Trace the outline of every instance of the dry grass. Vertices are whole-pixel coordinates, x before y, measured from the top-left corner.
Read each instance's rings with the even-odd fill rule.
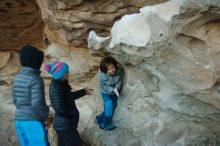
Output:
[[[52,127],[52,125],[49,129],[48,127],[48,138],[51,146],[57,146],[57,136],[55,131]]]

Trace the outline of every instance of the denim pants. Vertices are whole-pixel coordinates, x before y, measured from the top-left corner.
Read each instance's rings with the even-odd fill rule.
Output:
[[[50,146],[49,142],[48,141],[47,133],[46,128],[43,122],[36,120],[16,120],[15,123],[16,132],[18,136],[21,146]]]
[[[111,95],[104,93],[101,92],[100,94],[101,94],[103,100],[104,110],[100,115],[96,116],[96,119],[98,123],[100,126],[100,128],[102,124],[106,125],[110,124],[112,120],[113,114],[117,105],[117,96],[115,95]]]

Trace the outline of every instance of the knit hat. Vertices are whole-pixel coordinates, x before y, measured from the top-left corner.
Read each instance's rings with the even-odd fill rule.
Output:
[[[21,48],[19,57],[21,65],[24,67],[29,67],[33,68],[37,70],[39,70],[41,66],[44,59],[44,53],[36,48],[30,45],[26,45]]]
[[[50,74],[51,74],[54,79],[58,79],[62,78],[65,74],[69,72],[69,68],[67,64],[63,62],[59,61],[55,61],[57,62],[54,62],[50,64],[45,64],[45,65],[44,67],[46,71]]]

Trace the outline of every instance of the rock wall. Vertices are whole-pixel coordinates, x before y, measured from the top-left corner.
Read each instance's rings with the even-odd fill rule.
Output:
[[[110,30],[114,22],[119,19],[124,15],[130,13],[136,12],[141,7],[145,5],[153,4],[161,2],[166,0],[137,0],[139,1],[133,0],[100,0],[91,1],[83,0],[72,1],[64,0],[36,0],[42,11],[42,16],[44,20],[47,25],[45,30],[47,39],[51,41],[59,42],[59,44],[63,44],[81,48],[83,47],[87,47],[87,43],[86,41],[88,34],[91,30],[96,30],[100,35],[104,36],[109,35]]]
[[[37,47],[42,48],[44,43],[43,42],[43,35],[44,23],[42,19],[40,10],[37,4],[34,0],[26,1],[28,0],[21,0],[17,1],[11,0],[1,0],[0,3],[0,11],[1,15],[0,20],[0,51],[16,50],[17,51],[22,46],[25,44],[31,44]]]
[[[41,14],[40,10],[37,4],[34,0],[1,0],[0,3],[0,43],[0,103],[0,145],[9,146],[13,145],[14,146],[19,145],[17,137],[15,133],[14,123],[13,118],[14,110],[14,106],[11,100],[11,86],[14,76],[20,69],[19,61],[18,56],[18,52],[21,47],[26,44],[31,44],[39,48],[43,48],[44,44],[43,40],[43,36],[44,23]]]
[[[153,6],[148,6],[141,8],[139,13],[124,16],[113,25],[110,36],[106,37],[97,36],[94,31],[90,32],[88,40],[90,49],[107,53],[115,57],[124,65],[126,73],[126,82],[114,118],[114,120],[118,127],[123,127],[135,137],[137,145],[145,146],[164,145],[174,146],[185,145],[196,145],[200,146],[215,145],[219,145],[220,133],[220,101],[219,78],[220,74],[219,70],[220,48],[219,50],[220,3],[218,0],[208,1],[172,0],[165,3]],[[104,138],[95,143],[89,136],[89,130],[85,132],[85,136],[95,145],[98,143],[109,145]],[[116,145],[123,145],[116,137],[115,139]],[[119,131],[114,131],[111,135],[119,133]],[[98,130],[98,135],[102,135]]]
[[[44,38],[44,42],[47,47],[45,51],[45,63],[58,59],[67,62],[70,66],[71,78],[71,84],[74,90],[85,87],[94,88],[92,96],[86,96],[76,101],[80,114],[79,130],[84,141],[87,145],[100,146],[189,146],[220,146],[220,138],[220,59],[219,39],[220,31],[220,2],[216,0],[200,0],[196,1],[186,0],[173,0],[153,6],[146,6],[162,2],[162,0],[152,1],[144,0],[132,1],[114,0],[106,1],[100,0],[92,1],[80,0],[74,1],[58,0],[36,0],[41,10],[42,17],[46,24],[44,31],[46,36],[43,38],[43,32],[38,34],[39,40]],[[102,103],[98,90],[97,75],[98,67],[101,57],[96,54],[113,56],[124,66],[125,73],[123,89],[113,119],[118,128],[113,131],[102,131],[93,122],[96,115],[102,111]],[[0,56],[0,102],[0,145],[19,145],[13,126],[13,119],[14,107],[11,101],[11,82],[15,73],[19,71],[18,54],[13,52],[2,52]],[[39,14],[36,4],[17,1],[16,9],[20,4],[29,10],[35,9]],[[16,4],[15,1],[3,1],[0,6],[8,9]],[[5,40],[1,45],[8,50],[18,50],[21,44],[8,47]],[[42,70],[46,85],[46,93],[48,90],[49,76]],[[35,12],[31,18],[36,20]],[[42,27],[33,27],[40,31]],[[47,92],[47,103],[50,105]],[[87,49],[87,40],[88,46],[91,50]],[[6,13],[6,9],[1,11]],[[14,24],[9,28],[14,28]],[[56,143],[54,138],[53,145]],[[22,11],[27,9],[19,9]],[[10,42],[18,42],[11,40]]]
[[[14,111],[14,107],[12,103],[11,96],[11,86],[13,78],[16,72],[18,72],[20,68],[19,65],[18,58],[18,54],[13,52],[0,52],[0,145],[8,146],[13,145],[19,145],[18,142],[17,137],[15,133],[14,123],[13,118]]]

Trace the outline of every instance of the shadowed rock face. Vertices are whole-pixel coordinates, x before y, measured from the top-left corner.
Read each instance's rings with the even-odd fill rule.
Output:
[[[86,41],[88,34],[91,30],[95,30],[99,35],[104,36],[109,35],[110,30],[113,24],[116,20],[120,19],[120,17],[126,14],[137,12],[139,8],[140,8],[146,5],[153,4],[161,2],[166,0],[128,0],[130,1],[124,0],[92,0],[94,1],[84,0],[71,1],[65,0],[36,0],[41,9],[43,18],[47,25],[46,30],[46,35],[50,41],[59,41],[60,44],[67,44],[71,46],[78,47],[87,47],[87,43]]]
[[[0,20],[0,50],[18,50],[22,46],[25,44],[31,44],[37,47],[42,48],[43,46],[43,31],[44,25],[39,8],[34,0],[27,1],[25,0],[13,1],[15,0],[1,0],[0,3],[0,11],[1,15]]]

